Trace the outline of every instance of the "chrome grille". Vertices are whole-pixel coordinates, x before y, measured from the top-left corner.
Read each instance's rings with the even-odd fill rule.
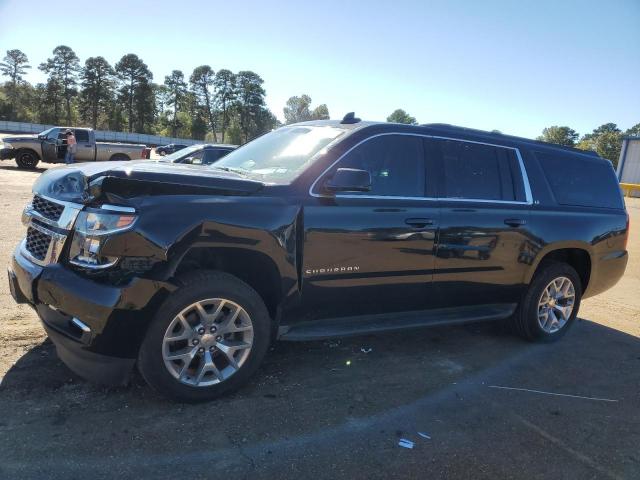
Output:
[[[38,260],[42,261],[46,258],[52,238],[51,236],[32,227],[28,227],[25,247],[31,256]]]
[[[55,221],[59,220],[64,210],[64,205],[58,204],[37,195],[33,197],[32,204],[33,209],[39,213],[43,216],[51,220]]]

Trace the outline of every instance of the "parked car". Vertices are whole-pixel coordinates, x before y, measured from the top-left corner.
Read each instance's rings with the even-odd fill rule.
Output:
[[[611,288],[624,273],[627,261],[628,216],[611,163],[592,153],[500,134],[438,124],[415,126],[360,121],[350,114],[340,121],[315,121],[282,127],[241,147],[209,167],[157,162],[136,162],[126,165],[77,165],[47,171],[34,184],[34,196],[23,214],[28,233],[14,253],[9,275],[11,291],[17,302],[33,305],[64,363],[90,381],[124,384],[135,364],[148,383],[171,398],[189,401],[207,400],[239,387],[257,370],[272,340],[312,340],[475,321],[506,321],[527,340],[547,342],[561,338],[575,321],[581,301]]]
[[[217,161],[238,147],[236,145],[220,144],[196,144],[166,156],[160,161],[165,162],[179,163],[199,165],[209,165]]]
[[[36,167],[40,161],[48,163],[63,163],[66,151],[66,140],[65,131],[69,129],[73,131],[77,142],[77,152],[75,156],[75,162],[102,161],[121,161],[145,158],[145,145],[100,142],[96,142],[93,129],[83,128],[55,127],[34,135],[20,135],[3,138],[4,147],[0,152],[0,160],[15,159],[19,168],[32,169]]]
[[[162,156],[174,153],[187,147],[187,145],[179,144],[168,144],[168,145],[156,147],[156,153],[161,156]]]

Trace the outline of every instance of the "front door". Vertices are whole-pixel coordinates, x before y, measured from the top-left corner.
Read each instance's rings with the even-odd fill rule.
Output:
[[[432,301],[432,282],[436,236],[438,225],[438,207],[436,201],[425,198],[426,179],[423,138],[418,136],[387,134],[369,138],[350,151],[316,182],[304,210],[304,237],[302,275],[302,303],[306,309],[297,316],[299,321],[316,319],[423,309]],[[350,192],[328,195],[321,186],[339,168],[367,169],[372,179],[372,190],[364,193]]]
[[[435,263],[434,285],[437,292],[439,306],[448,307],[488,304],[516,304],[523,289],[523,282],[528,266],[526,251],[532,240],[527,223],[529,219],[531,196],[526,187],[526,177],[516,149],[494,145],[460,140],[430,139],[427,143],[427,156],[435,160],[438,172],[438,193],[441,209],[439,239]]]
[[[42,151],[42,161],[49,163],[58,163],[58,151],[60,144],[58,140],[58,136],[60,132],[60,128],[54,128],[49,131],[46,137],[42,141],[41,145]]]

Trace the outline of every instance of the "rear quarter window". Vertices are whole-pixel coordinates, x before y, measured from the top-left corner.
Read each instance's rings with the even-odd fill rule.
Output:
[[[75,130],[74,134],[78,143],[88,143],[89,141],[89,132],[86,130]]]
[[[562,205],[613,208],[620,209],[624,208],[619,185],[611,164],[607,161],[599,158],[590,158],[583,156],[558,153],[552,153],[534,152],[540,164],[557,203]]]

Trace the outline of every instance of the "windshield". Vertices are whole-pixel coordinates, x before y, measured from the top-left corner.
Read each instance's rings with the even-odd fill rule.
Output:
[[[332,142],[345,132],[345,130],[329,126],[294,126],[283,127],[260,137],[233,151],[214,164],[210,168],[233,171],[254,179],[269,183],[282,184],[288,184],[295,178],[310,164],[314,157]]]
[[[38,137],[43,138],[47,136],[51,131],[55,129],[56,128],[52,128],[48,129],[39,133],[38,136]]]
[[[165,162],[174,162],[193,153],[202,149],[204,147],[201,145],[192,145],[192,146],[177,151],[171,154],[164,157],[158,161]]]

